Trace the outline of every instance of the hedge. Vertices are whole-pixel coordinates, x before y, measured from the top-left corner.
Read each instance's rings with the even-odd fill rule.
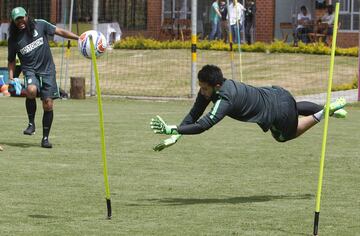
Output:
[[[312,54],[327,55],[331,54],[331,49],[322,43],[308,44],[299,43],[299,47],[294,47],[289,44],[277,40],[274,42],[269,44],[261,42],[257,42],[250,45],[246,44],[242,44],[240,49],[244,52],[252,52],[275,53],[295,53]],[[128,37],[116,42],[113,46],[114,49],[156,49],[154,50],[163,49],[191,49],[191,41],[158,41],[153,39],[149,39],[141,37]],[[197,49],[202,50],[207,50],[230,51],[230,46],[222,41],[214,41],[202,40],[197,43]],[[358,57],[358,47],[353,47],[351,48],[336,48],[336,55],[343,56],[349,56]],[[49,43],[51,47],[61,47],[63,43],[57,43],[52,41]],[[71,39],[71,47],[77,47],[77,42]],[[0,41],[0,46],[7,46],[7,41]],[[237,51],[239,46],[235,43],[233,46],[233,50]],[[67,46],[67,40],[64,44]]]

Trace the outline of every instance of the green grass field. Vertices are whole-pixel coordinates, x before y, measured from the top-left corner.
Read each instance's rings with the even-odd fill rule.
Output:
[[[298,139],[282,144],[275,142],[269,133],[264,134],[256,125],[234,121],[228,118],[204,134],[184,137],[174,146],[159,153],[153,152],[151,148],[165,136],[153,134],[149,127],[149,120],[158,113],[168,122],[177,124],[187,112],[191,105],[191,101],[165,102],[125,100],[104,98],[104,113],[110,188],[112,197],[113,217],[111,221],[105,219],[106,211],[97,107],[97,99],[56,101],[54,121],[50,138],[54,146],[51,150],[40,148],[42,108],[38,102],[37,133],[31,137],[22,135],[22,131],[27,124],[23,98],[10,98],[0,97],[0,105],[2,124],[0,143],[4,149],[0,154],[0,235],[207,235],[311,235],[312,231],[323,128],[322,123]],[[320,235],[360,235],[359,186],[360,171],[359,148],[360,134],[359,130],[360,106],[348,106],[349,117],[344,120],[330,119],[319,230]]]

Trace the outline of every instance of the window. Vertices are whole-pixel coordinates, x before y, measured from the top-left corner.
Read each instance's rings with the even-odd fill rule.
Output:
[[[360,0],[339,0],[340,5],[339,22],[341,23],[341,27],[340,30],[347,31],[358,31],[359,29],[359,16]]]
[[[113,22],[118,22],[122,29],[135,30],[142,30],[147,28],[147,0],[99,0],[98,17],[98,23]],[[76,12],[79,14],[79,21],[91,22],[92,18],[93,6],[93,1],[83,0],[78,0],[78,4]]]
[[[20,6],[24,7],[28,14],[33,18],[39,18],[44,19],[48,21],[50,21],[50,4],[48,0],[31,0],[33,1],[27,0],[2,0],[4,1],[0,1],[1,4],[0,9],[0,21],[4,21],[7,22],[10,18],[10,14],[11,10],[15,7]]]
[[[164,0],[162,1],[163,7],[163,18],[178,19],[191,19],[191,0]]]
[[[112,16],[116,16],[121,27],[125,29],[138,30],[142,30],[147,28],[147,0],[113,0],[109,0],[105,2],[112,2],[113,4],[108,11],[112,13]],[[101,0],[104,1],[106,0]]]

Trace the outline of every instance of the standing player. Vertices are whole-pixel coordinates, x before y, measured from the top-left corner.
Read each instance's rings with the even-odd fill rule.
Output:
[[[189,113],[179,126],[171,125],[167,125],[160,116],[152,119],[150,125],[155,133],[173,135],[153,148],[155,151],[159,151],[176,143],[182,134],[186,135],[193,134],[199,134],[209,129],[227,116],[240,121],[256,123],[261,127],[264,132],[271,131],[273,137],[279,142],[285,142],[299,136],[318,123],[323,118],[324,112],[323,107],[310,102],[296,102],[292,95],[283,88],[274,86],[270,87],[255,87],[232,80],[225,79],[219,67],[212,65],[206,65],[198,72],[198,77],[200,89],[195,102]],[[342,109],[346,104],[345,98],[340,98],[329,106],[331,116],[343,118],[346,116],[346,111]],[[210,102],[215,103],[211,111],[202,117],[201,116]],[[298,114],[305,117],[298,118]]]
[[[44,112],[42,121],[43,127],[43,137],[41,143],[41,147],[48,148],[52,148],[52,144],[50,143],[48,138],[53,119],[53,99],[59,98],[59,91],[56,82],[56,75],[55,66],[48,41],[48,36],[58,35],[70,39],[77,40],[78,36],[71,32],[59,28],[42,19],[34,20],[28,16],[24,8],[20,7],[16,7],[11,12],[11,22],[9,30],[8,49],[8,62],[9,76],[10,80],[14,80],[14,75],[16,63],[16,54],[19,58],[21,63],[21,68],[25,78],[25,86],[27,90],[26,106],[29,122],[28,127],[22,132],[26,135],[31,135],[35,133],[36,96],[40,95]]]

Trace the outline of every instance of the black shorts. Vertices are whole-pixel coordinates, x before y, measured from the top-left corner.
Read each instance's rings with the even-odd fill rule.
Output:
[[[279,87],[275,87],[279,93],[279,97],[278,101],[279,103],[279,107],[277,116],[270,129],[273,137],[279,142],[285,142],[292,139],[296,137],[297,128],[298,124],[298,113],[295,99],[293,97],[288,91]]]
[[[29,73],[27,72],[25,76],[24,83],[25,81],[25,88],[27,88],[29,84],[30,85],[36,85],[38,94],[41,98],[41,100],[48,98],[56,99],[59,98],[59,90],[56,81],[56,75],[37,75],[33,73]]]

